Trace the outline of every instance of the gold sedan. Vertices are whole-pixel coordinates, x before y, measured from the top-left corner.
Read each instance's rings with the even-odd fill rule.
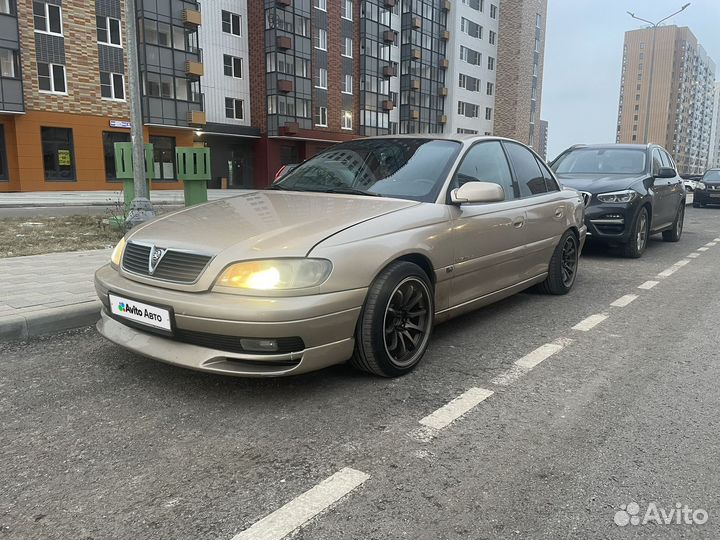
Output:
[[[507,139],[471,136],[391,136],[362,139],[337,145],[306,161],[266,190],[241,191],[234,197],[193,207],[155,219],[130,231],[114,250],[111,263],[96,271],[95,286],[104,306],[97,330],[111,341],[137,353],[183,367],[238,376],[276,376],[302,373],[349,361],[357,368],[389,378],[411,371],[422,359],[435,324],[534,286],[549,294],[566,294],[574,284],[586,232],[583,200],[576,190],[562,190],[552,172],[528,147]]]

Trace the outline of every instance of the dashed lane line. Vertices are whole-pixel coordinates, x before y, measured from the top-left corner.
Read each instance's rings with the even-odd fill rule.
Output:
[[[629,294],[621,297],[614,301],[610,305],[614,307],[625,307],[638,298],[638,295]]]
[[[707,247],[713,247],[717,245],[717,242],[713,241],[706,244],[704,245]]]
[[[599,324],[608,318],[607,314],[601,313],[603,314],[598,314],[592,315],[588,317],[579,323],[572,327],[573,330],[584,331],[588,331],[592,329]]]
[[[371,477],[367,474],[351,468],[344,468],[334,474],[237,535],[231,540],[280,540],[295,530],[362,484]]]
[[[561,338],[553,342],[545,344],[536,349],[518,360],[508,369],[498,375],[491,380],[491,384],[498,386],[508,386],[523,376],[533,368],[559,351],[573,343],[573,339]]]
[[[659,281],[655,281],[649,280],[651,281],[647,281],[637,287],[640,289],[648,290],[654,288],[658,283],[659,285]]]
[[[422,425],[435,430],[440,430],[446,427],[495,393],[490,390],[479,388],[470,388],[470,389],[419,421]]]
[[[689,254],[688,253],[687,257],[692,259],[697,258],[702,254],[700,253],[694,252]]]
[[[697,251],[702,252],[708,251],[710,249],[707,247],[701,247],[697,249]]]

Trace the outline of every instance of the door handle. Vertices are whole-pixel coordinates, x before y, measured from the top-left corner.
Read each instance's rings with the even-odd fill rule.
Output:
[[[556,207],[554,214],[556,218],[561,218],[563,217],[564,211],[562,207],[558,207],[557,209]]]
[[[525,217],[523,216],[519,216],[515,218],[514,218],[512,223],[515,228],[522,228],[524,225],[525,221]]]

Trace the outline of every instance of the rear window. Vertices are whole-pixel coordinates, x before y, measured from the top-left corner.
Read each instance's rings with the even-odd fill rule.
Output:
[[[646,169],[646,151],[641,149],[601,148],[579,148],[570,151],[557,159],[553,164],[553,170],[559,174],[642,174]]]
[[[708,181],[719,181],[720,183],[720,170],[708,170],[703,177],[703,180]]]

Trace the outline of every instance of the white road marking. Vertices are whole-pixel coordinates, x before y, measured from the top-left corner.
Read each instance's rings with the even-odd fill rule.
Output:
[[[608,314],[596,314],[588,317],[579,323],[572,327],[572,329],[582,331],[588,331],[608,318]]]
[[[710,242],[706,244],[704,245],[708,247],[713,247],[717,245],[718,244],[714,241],[712,242]]]
[[[712,241],[716,242],[720,242],[720,238],[716,238]]]
[[[249,528],[235,536],[232,540],[280,540],[359,486],[370,478],[368,474],[351,468],[344,468],[339,471],[269,515],[257,522]]]
[[[691,261],[688,259],[683,259],[672,265],[674,266],[681,267],[686,265],[690,263]]]
[[[680,268],[677,266],[673,266],[663,271],[658,274],[658,277],[668,277],[675,273]]]
[[[697,258],[702,254],[695,252],[688,254],[687,257],[692,259]]]
[[[516,361],[515,365],[526,370],[530,370],[540,363],[561,350],[566,346],[572,343],[572,340],[562,338],[554,342],[545,344],[539,347],[525,356]]]
[[[708,251],[709,248],[707,247],[701,247],[696,250],[700,252]]]
[[[529,371],[520,367],[516,365],[512,365],[512,366],[495,377],[490,381],[492,385],[503,386],[508,386],[516,381]]]
[[[610,305],[614,307],[625,307],[638,298],[638,295],[629,294],[621,297],[614,301]]]
[[[647,281],[637,287],[640,289],[649,290],[656,286],[656,285],[660,283],[658,281],[654,281],[650,280],[652,281]]]
[[[443,429],[462,416],[484,400],[493,395],[493,391],[480,388],[471,388],[442,407],[420,420],[420,423],[435,430]]]

